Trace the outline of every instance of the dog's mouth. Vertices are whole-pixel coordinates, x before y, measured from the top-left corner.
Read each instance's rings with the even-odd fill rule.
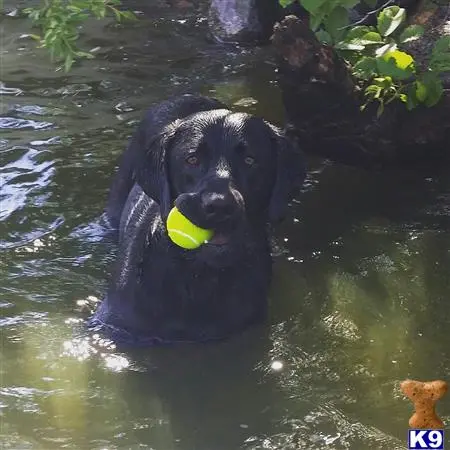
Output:
[[[205,242],[206,245],[221,246],[227,245],[230,241],[230,236],[227,235],[222,232],[215,232],[211,239]]]
[[[191,254],[193,258],[197,259],[201,262],[213,267],[220,268],[228,267],[245,254],[246,248],[243,231],[240,226],[238,229],[215,230],[214,235],[206,242],[198,248],[196,253]]]

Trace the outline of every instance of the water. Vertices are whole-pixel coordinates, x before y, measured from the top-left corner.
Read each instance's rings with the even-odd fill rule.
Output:
[[[49,65],[46,54],[23,36],[30,31],[28,22],[13,17],[2,21],[1,179],[0,366],[0,448],[5,449],[152,449],[159,450],[310,449],[404,449],[411,404],[398,391],[398,382],[408,377],[420,379],[447,378],[450,370],[449,321],[450,176],[447,168],[374,173],[312,160],[304,192],[293,202],[287,221],[276,230],[275,275],[271,292],[271,322],[220,344],[135,350],[115,348],[113,344],[86,333],[82,325],[91,307],[104,292],[115,251],[114,243],[102,239],[98,219],[103,209],[114,164],[146,107],[177,92],[196,91],[216,96],[239,109],[259,114],[279,124],[284,118],[269,49],[221,49],[206,39],[205,6],[183,8],[161,2],[151,8],[147,19],[127,28],[96,22],[88,24],[81,42],[88,48],[100,47],[95,60],[84,62],[67,75]],[[442,419],[450,421],[450,396],[438,402]]]

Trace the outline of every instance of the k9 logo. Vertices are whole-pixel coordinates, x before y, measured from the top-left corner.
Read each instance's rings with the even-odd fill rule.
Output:
[[[414,429],[410,429],[408,433],[408,449],[411,450],[429,449],[440,450],[444,450],[444,430],[432,429],[433,430]]]

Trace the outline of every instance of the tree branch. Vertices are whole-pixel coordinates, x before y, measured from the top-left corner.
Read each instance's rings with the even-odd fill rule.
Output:
[[[354,27],[360,25],[364,23],[373,15],[379,12],[390,5],[394,3],[393,0],[388,0],[388,1],[378,8],[369,12],[362,18],[356,22],[353,23],[343,27],[339,28],[339,30],[343,30]]]

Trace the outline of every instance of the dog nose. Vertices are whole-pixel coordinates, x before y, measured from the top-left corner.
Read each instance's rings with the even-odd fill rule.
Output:
[[[232,216],[235,210],[236,204],[235,200],[231,194],[212,193],[208,193],[203,195],[203,207],[207,218],[220,221],[226,220]]]

